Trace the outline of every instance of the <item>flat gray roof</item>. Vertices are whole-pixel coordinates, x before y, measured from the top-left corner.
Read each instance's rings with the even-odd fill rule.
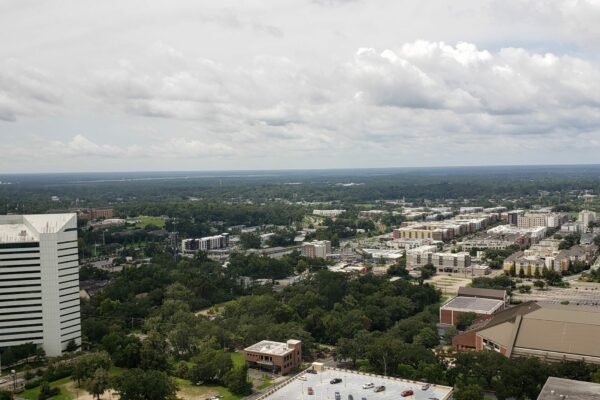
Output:
[[[442,309],[449,309],[461,312],[473,312],[481,314],[492,314],[504,305],[504,301],[502,300],[484,298],[474,297],[463,297],[459,296],[450,300],[442,306]]]
[[[348,400],[348,395],[353,394],[354,400],[360,400],[365,397],[369,400],[398,400],[404,390],[412,389],[415,395],[405,398],[409,400],[428,400],[435,398],[442,400],[448,399],[452,392],[452,388],[433,384],[427,391],[421,389],[425,383],[350,371],[332,369],[328,368],[316,374],[303,373],[293,378],[271,394],[261,398],[267,400],[334,400],[335,392],[339,392],[342,400]],[[377,393],[372,389],[362,389],[363,384],[372,383],[376,386],[384,385],[387,390]],[[336,384],[330,384],[330,379],[341,378],[343,382]],[[308,395],[308,387],[313,389],[314,395]],[[299,379],[300,375],[306,377],[306,381]]]
[[[538,397],[538,400],[566,400],[568,395],[568,400],[596,400],[600,398],[600,384],[553,377],[549,377]]]
[[[265,354],[272,355],[284,355],[294,350],[288,347],[287,343],[277,342],[265,340],[257,343],[244,349],[245,351]]]

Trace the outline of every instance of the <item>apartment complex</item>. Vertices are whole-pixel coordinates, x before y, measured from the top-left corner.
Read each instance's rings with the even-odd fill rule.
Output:
[[[568,217],[563,214],[543,212],[529,212],[517,216],[517,227],[522,228],[543,227],[554,228],[558,228],[564,223],[568,221]]]
[[[326,258],[329,253],[330,255],[332,250],[331,245],[331,241],[325,240],[321,241],[315,241],[303,244],[301,252],[303,256],[310,258]]]
[[[340,209],[334,209],[326,210],[316,209],[311,213],[314,215],[332,218],[338,217],[340,215],[346,212],[346,210]]]
[[[424,246],[413,249],[407,251],[407,269],[418,269],[429,264],[433,265],[439,273],[448,272],[456,272],[455,270],[461,269],[463,270],[471,265],[471,258],[470,254],[466,252],[452,253],[443,253],[435,251],[435,246]]]
[[[70,341],[81,344],[77,218],[76,214],[18,215],[0,216],[0,300],[2,305],[0,309],[0,347],[14,346],[26,343],[32,343],[42,346],[48,356],[60,356]]]
[[[578,218],[578,222],[581,227],[582,232],[586,232],[589,226],[592,222],[596,222],[596,213],[591,211],[585,210],[584,210],[579,213]]]
[[[600,364],[600,346],[598,346],[598,337],[600,337],[600,311],[595,307],[574,306],[546,303],[527,302],[499,313],[492,318],[480,321],[469,330],[453,338],[453,345],[459,350],[470,349],[478,351],[487,350],[495,351],[509,358],[516,357],[537,357],[545,361],[556,362],[564,360],[579,361]]]
[[[229,233],[223,233],[223,234],[207,237],[196,239],[186,239],[182,240],[182,252],[186,254],[194,253],[200,251],[207,251],[211,250],[224,249],[229,247]]]
[[[522,270],[525,275],[532,276],[537,269],[540,274],[544,268],[558,272],[567,271],[572,263],[578,262],[589,265],[593,262],[599,249],[594,244],[588,245],[575,245],[568,249],[559,250],[560,241],[553,239],[546,239],[524,251],[520,251],[512,254],[504,260],[503,269],[507,273],[514,268],[517,274]]]
[[[265,369],[274,373],[279,373],[285,375],[297,368],[302,362],[302,349],[301,341],[291,339],[284,343],[264,340],[244,349],[245,359],[248,366]]]
[[[393,230],[393,239],[412,239],[441,241],[445,240],[449,240],[457,236],[475,232],[485,228],[499,218],[497,213],[485,214],[461,215],[452,219],[440,221],[414,222],[403,222],[400,227]]]

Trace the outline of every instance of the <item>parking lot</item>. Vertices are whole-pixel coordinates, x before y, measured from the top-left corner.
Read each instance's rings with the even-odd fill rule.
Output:
[[[448,387],[431,385],[430,389],[422,390],[423,383],[377,376],[359,374],[354,372],[326,369],[325,371],[315,374],[305,373],[306,381],[301,378],[296,378],[269,396],[267,400],[335,400],[335,393],[339,391],[341,400],[348,400],[348,395],[352,395],[354,400],[397,400],[402,398],[401,393],[406,390],[413,390],[414,395],[404,398],[408,400],[430,400],[435,399],[444,400],[450,397],[452,389]],[[362,385],[372,383],[376,386],[385,385],[385,391],[377,393],[372,389],[363,389]],[[335,378],[340,378],[343,382],[331,385],[330,381]],[[312,387],[313,395],[307,394]]]
[[[574,305],[600,306],[600,284],[580,282],[571,282],[571,287],[567,288],[550,288],[547,290],[540,290],[532,289],[530,294],[521,294],[516,291],[513,294],[513,300],[527,301],[532,300],[556,303],[567,302]]]

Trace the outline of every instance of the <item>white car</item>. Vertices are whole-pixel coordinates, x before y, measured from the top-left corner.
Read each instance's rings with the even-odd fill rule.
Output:
[[[7,382],[7,380],[5,379],[0,379],[0,384],[3,384]]]
[[[302,375],[298,377],[298,380],[306,381],[307,379],[308,378],[304,375]]]
[[[374,383],[370,382],[372,383],[367,383],[362,385],[362,388],[365,389],[369,389],[374,388]]]

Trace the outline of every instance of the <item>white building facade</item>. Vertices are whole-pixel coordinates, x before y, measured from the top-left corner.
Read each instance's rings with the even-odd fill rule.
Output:
[[[59,356],[71,341],[81,345],[81,333],[79,287],[79,273],[77,223],[76,214],[48,214],[44,215],[12,215],[0,216],[0,347],[6,347],[29,343],[41,345],[48,356]]]

